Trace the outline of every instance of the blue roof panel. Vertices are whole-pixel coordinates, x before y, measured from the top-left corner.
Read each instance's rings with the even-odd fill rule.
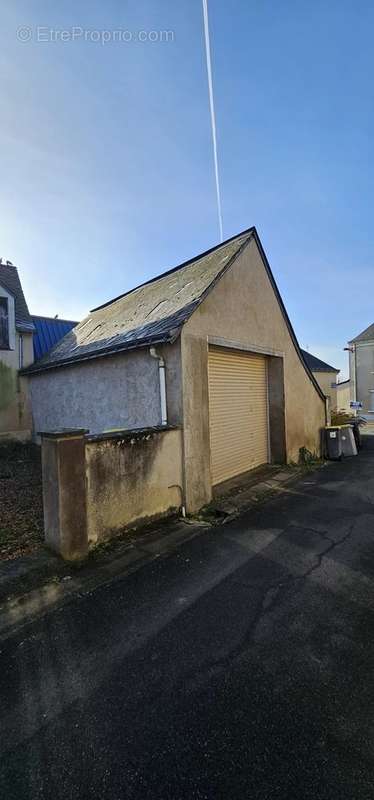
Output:
[[[35,330],[33,338],[34,352],[34,359],[37,361],[46,355],[52,348],[59,341],[77,325],[76,321],[36,316],[32,316],[32,320],[34,324]]]

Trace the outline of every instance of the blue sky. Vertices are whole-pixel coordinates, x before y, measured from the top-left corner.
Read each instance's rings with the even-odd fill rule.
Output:
[[[81,318],[90,308],[219,242],[202,21],[201,0],[117,0],[58,3],[9,0],[2,4],[0,33],[1,105],[0,142],[1,162],[0,255],[18,264],[30,309],[35,313]],[[374,157],[373,47],[374,9],[373,2],[243,1],[210,0],[209,9],[225,239],[255,223],[301,345],[346,371],[345,341],[374,321],[374,237],[373,214]],[[71,31],[73,26],[85,30],[136,31],[173,31],[173,41],[68,41],[41,41],[47,28]],[[17,29],[31,27],[31,42],[18,41]]]

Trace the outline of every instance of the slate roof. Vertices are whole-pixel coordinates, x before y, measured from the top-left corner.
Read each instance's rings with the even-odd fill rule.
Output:
[[[35,332],[33,337],[34,359],[36,361],[40,359],[48,353],[52,348],[59,341],[73,328],[78,324],[76,321],[67,320],[63,319],[38,316],[33,315],[32,320],[35,327]]]
[[[321,398],[325,396],[302,355],[298,342],[255,227],[251,227],[205,252],[91,311],[89,315],[73,329],[41,360],[23,370],[24,374],[43,371],[131,349],[175,341],[183,325],[252,238],[255,240],[286,325],[298,356],[308,376]]]
[[[243,233],[183,264],[91,311],[89,315],[72,330],[39,362],[27,368],[26,372],[33,372],[147,345],[174,341],[179,334],[183,323],[188,319],[217,279],[251,238],[254,228]]]
[[[15,305],[15,311],[16,329],[20,332],[33,332],[34,326],[27,306],[18,272],[17,267],[10,264],[0,263],[0,285],[14,297]]]
[[[370,325],[363,331],[357,336],[354,339],[350,340],[350,343],[360,342],[361,341],[374,341],[374,323]]]
[[[314,372],[334,372],[338,373],[340,370],[332,366],[321,360],[307,351],[301,349],[301,352],[310,370]]]

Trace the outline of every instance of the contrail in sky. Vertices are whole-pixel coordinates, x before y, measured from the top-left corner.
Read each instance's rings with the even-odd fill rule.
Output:
[[[219,176],[217,150],[216,127],[212,75],[211,63],[210,42],[208,16],[208,9],[207,0],[202,0],[203,4],[204,26],[206,53],[210,109],[211,122],[213,145],[214,162],[216,189],[218,217],[220,234],[220,241],[223,242],[223,228],[222,215],[221,200]]]

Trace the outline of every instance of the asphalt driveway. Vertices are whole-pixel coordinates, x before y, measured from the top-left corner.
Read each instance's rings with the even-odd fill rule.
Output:
[[[355,800],[374,797],[374,437],[370,438],[358,458],[331,464],[307,476],[259,509],[252,510],[231,524],[205,531],[170,555],[45,615],[0,642],[1,735],[0,740],[0,796],[10,800],[45,798],[153,799],[216,798]]]

